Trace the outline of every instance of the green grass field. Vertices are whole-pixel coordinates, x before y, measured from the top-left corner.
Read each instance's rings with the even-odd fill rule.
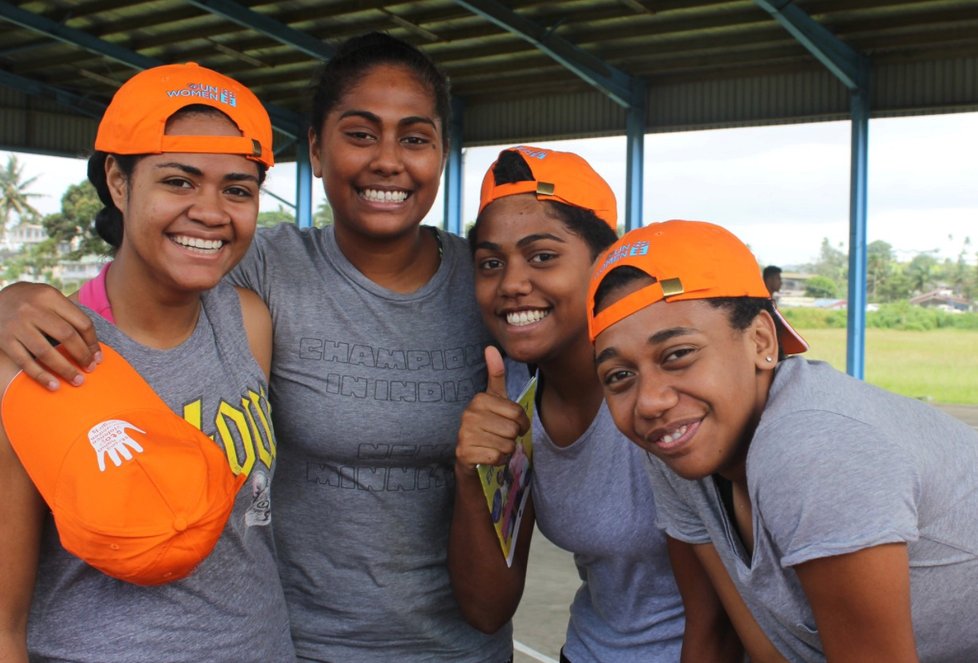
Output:
[[[956,404],[978,404],[978,332],[965,330],[947,329],[920,332],[869,328],[866,333],[866,356],[865,377],[867,382],[897,393],[935,403]],[[798,329],[812,347],[806,355],[810,358],[826,361],[845,372],[846,337],[843,329]]]

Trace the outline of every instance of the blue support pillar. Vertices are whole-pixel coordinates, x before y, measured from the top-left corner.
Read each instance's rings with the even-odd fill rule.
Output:
[[[626,132],[626,181],[625,232],[642,226],[644,174],[644,141],[646,125],[646,99],[644,82],[636,78],[633,84],[632,105],[627,109]]]
[[[312,226],[312,182],[313,178],[310,159],[308,141],[304,136],[296,139],[296,221],[300,228],[307,228]]]
[[[464,104],[458,97],[452,97],[452,118],[449,128],[449,142],[444,178],[444,211],[443,218],[446,230],[457,235],[461,235],[463,230],[462,213],[463,195],[461,183],[462,179],[462,136]]]
[[[863,88],[851,91],[851,113],[852,117],[851,146],[850,221],[847,333],[847,372],[856,378],[863,379],[865,362],[865,327],[867,279],[867,180],[868,164],[869,84]]]

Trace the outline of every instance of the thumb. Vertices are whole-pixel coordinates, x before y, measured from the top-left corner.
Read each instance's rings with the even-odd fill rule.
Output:
[[[486,392],[503,398],[507,397],[505,370],[505,365],[502,357],[498,349],[492,345],[485,348],[485,357],[488,375]]]

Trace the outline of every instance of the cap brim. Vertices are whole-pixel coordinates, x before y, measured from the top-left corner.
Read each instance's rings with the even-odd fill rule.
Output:
[[[781,325],[782,329],[779,341],[783,355],[791,355],[804,353],[808,350],[810,346],[805,340],[788,322],[775,304],[774,311]]]

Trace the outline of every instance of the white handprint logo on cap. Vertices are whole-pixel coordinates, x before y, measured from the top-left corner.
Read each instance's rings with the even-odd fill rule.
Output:
[[[105,473],[106,467],[105,457],[108,456],[116,467],[121,467],[123,460],[128,461],[134,457],[130,449],[138,453],[142,453],[143,449],[139,443],[129,435],[129,429],[146,434],[142,430],[128,422],[120,420],[107,420],[98,424],[91,429],[88,434],[89,441],[96,453],[100,471]]]

